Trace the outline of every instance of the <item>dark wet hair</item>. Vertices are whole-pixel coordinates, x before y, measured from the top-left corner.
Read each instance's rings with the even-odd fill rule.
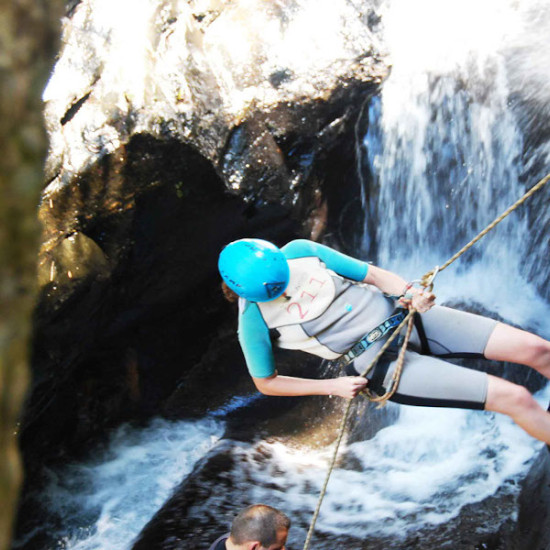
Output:
[[[229,302],[233,303],[237,302],[239,298],[238,294],[233,291],[225,282],[226,281],[222,281],[221,286],[222,292],[224,296],[225,299]]]
[[[233,521],[230,533],[230,537],[232,542],[239,545],[252,541],[258,541],[265,549],[277,542],[277,533],[282,530],[290,530],[291,521],[285,514],[270,506],[262,504],[248,506],[237,515]]]

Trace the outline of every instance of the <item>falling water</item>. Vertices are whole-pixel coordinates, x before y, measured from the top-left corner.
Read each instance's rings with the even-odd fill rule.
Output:
[[[521,121],[513,102],[513,89],[522,75],[509,73],[522,67],[517,55],[537,55],[550,61],[550,50],[533,47],[538,38],[526,32],[548,7],[539,2],[469,2],[453,3],[428,0],[413,3],[395,0],[385,6],[384,25],[394,68],[380,95],[369,107],[369,129],[363,144],[371,182],[365,191],[365,254],[383,266],[404,274],[409,279],[417,278],[436,265],[443,263],[524,193],[536,181],[524,181],[529,167]],[[386,534],[443,521],[456,514],[463,504],[481,500],[521,473],[540,446],[504,418],[483,413],[402,408],[400,419],[392,426],[380,431],[372,441],[353,444],[349,450],[357,456],[371,480],[350,498],[344,510],[361,509],[351,520],[338,513],[343,503],[336,497],[324,526],[329,531],[345,533],[361,517],[371,517],[367,532],[377,533],[381,521]],[[438,278],[435,290],[441,299],[478,303],[511,322],[538,330],[544,337],[550,334],[546,313],[548,306],[525,275],[527,266],[544,271],[548,240],[535,252],[526,245],[533,237],[526,206],[514,213]],[[545,406],[548,399],[547,391],[538,396]],[[361,497],[368,484],[369,499]],[[528,67],[537,66],[531,58]]]
[[[541,2],[514,3],[490,1],[480,4],[468,1],[457,4],[425,0],[413,4],[396,0],[386,7],[384,23],[393,61],[392,75],[385,84],[381,96],[371,103],[369,114],[370,125],[364,144],[373,182],[366,191],[368,219],[365,235],[365,249],[380,264],[403,273],[409,278],[417,278],[434,266],[444,262],[522,195],[535,181],[524,181],[527,165],[522,129],[513,105],[513,87],[522,77],[518,55],[528,56],[533,68],[533,54],[550,60],[550,50],[528,47],[534,38],[525,29],[531,30],[533,18],[540,18]],[[537,321],[543,307],[526,277],[526,264],[534,270],[543,266],[546,249],[534,253],[525,245],[534,237],[528,219],[528,207],[521,207],[443,274],[437,288],[442,297],[474,299],[512,321],[545,330]],[[525,297],[519,304],[515,295],[519,287]],[[516,74],[510,75],[510,68],[516,67]]]

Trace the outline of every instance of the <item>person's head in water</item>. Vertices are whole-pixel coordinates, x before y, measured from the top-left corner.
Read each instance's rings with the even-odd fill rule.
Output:
[[[233,520],[229,538],[226,543],[227,550],[284,550],[291,523],[289,518],[285,514],[270,506],[262,504],[257,504],[248,507],[241,511]]]
[[[241,239],[230,243],[220,253],[218,264],[219,271],[225,284],[239,296],[253,302],[264,302],[273,300],[282,295],[288,285],[290,275],[288,263],[284,254],[278,247],[267,241],[260,239]]]

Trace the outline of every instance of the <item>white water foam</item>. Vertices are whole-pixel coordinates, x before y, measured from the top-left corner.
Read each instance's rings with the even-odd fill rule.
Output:
[[[52,475],[49,489],[40,497],[49,502],[50,509],[56,511],[62,520],[64,531],[60,533],[56,548],[67,550],[124,550],[131,547],[132,541],[193,467],[216,443],[222,435],[224,423],[210,419],[172,422],[156,419],[145,430],[123,426],[113,436],[106,453],[85,464],[74,465]]]
[[[530,437],[505,416],[480,412],[465,414],[458,410],[438,410],[420,407],[403,407],[398,423],[380,430],[372,440],[351,443],[344,452],[353,459],[354,469],[337,468],[333,471],[315,532],[363,538],[371,536],[403,537],[406,533],[431,525],[441,524],[456,516],[465,504],[478,502],[498,492],[517,493],[517,480],[530,465],[534,455],[543,445]],[[298,524],[307,525],[315,508],[332,453],[331,448],[315,451],[287,446],[280,442],[264,442],[252,448],[234,447],[244,471],[251,502],[270,502],[284,510],[297,521],[293,530],[293,541],[302,538],[304,534]],[[536,396],[544,406],[550,397],[550,391],[545,391]]]

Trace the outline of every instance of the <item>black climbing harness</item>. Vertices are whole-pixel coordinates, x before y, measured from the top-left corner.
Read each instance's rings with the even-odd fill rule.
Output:
[[[408,311],[402,308],[397,308],[392,315],[370,331],[353,345],[349,351],[341,356],[337,362],[338,366],[343,369],[368,349],[375,343],[387,335],[403,321],[407,315]]]

